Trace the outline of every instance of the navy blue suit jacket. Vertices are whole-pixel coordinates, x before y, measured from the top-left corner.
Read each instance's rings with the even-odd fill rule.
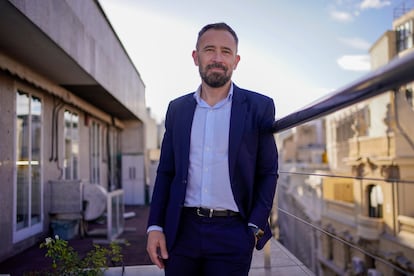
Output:
[[[233,91],[229,138],[229,150],[228,155],[230,180],[235,201],[246,224],[250,222],[265,230],[265,236],[258,241],[256,248],[261,249],[272,234],[268,222],[276,187],[278,165],[277,160],[277,151],[273,134],[271,129],[275,116],[275,107],[272,99],[263,95],[247,90],[241,89],[234,85]],[[189,163],[191,128],[196,105],[193,92],[171,101],[166,114],[165,132],[162,144],[159,164],[152,198],[148,225],[157,225],[163,227],[168,251],[173,246],[177,232],[186,192]]]

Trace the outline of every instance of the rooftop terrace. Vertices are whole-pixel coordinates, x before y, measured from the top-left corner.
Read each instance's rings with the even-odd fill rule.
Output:
[[[105,274],[106,276],[125,275],[132,275],[137,276],[142,275],[149,276],[164,275],[163,271],[152,265],[146,252],[146,235],[145,231],[149,208],[146,206],[126,206],[126,212],[136,214],[132,217],[125,220],[125,230],[119,239],[127,240],[131,245],[123,247],[124,263],[124,274],[122,274],[123,267],[111,267]],[[288,251],[277,240],[272,239],[264,250],[259,251],[255,250],[250,275],[294,275],[314,275],[303,264]],[[18,276],[27,273],[41,270],[50,267],[51,263],[49,259],[44,257],[46,250],[41,248],[37,245],[5,261],[0,264],[0,275],[4,275]],[[91,249],[93,242],[103,242],[102,238],[94,236],[87,236],[83,238],[77,236],[68,242],[80,255],[85,254]],[[89,224],[88,229],[94,229],[102,227],[104,225],[96,224]],[[270,256],[265,259],[265,255]]]

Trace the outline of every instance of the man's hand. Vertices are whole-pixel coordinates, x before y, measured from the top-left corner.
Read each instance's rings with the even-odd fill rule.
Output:
[[[163,259],[168,259],[168,254],[166,246],[165,236],[163,232],[155,230],[148,232],[147,245],[147,251],[153,264],[154,264],[161,269],[165,268],[164,267]]]

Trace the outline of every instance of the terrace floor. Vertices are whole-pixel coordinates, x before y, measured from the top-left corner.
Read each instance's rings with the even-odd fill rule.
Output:
[[[146,251],[146,224],[149,208],[146,206],[126,206],[125,212],[134,215],[125,220],[125,230],[118,239],[127,240],[130,245],[124,246],[122,251],[125,270],[122,275],[122,267],[113,267],[105,272],[105,276],[125,275],[144,276],[151,276],[164,275],[163,271],[152,265]],[[255,250],[251,270],[249,275],[254,276],[287,275],[291,276],[310,275],[314,275],[307,268],[279,243],[274,239],[272,239],[267,250],[270,252],[270,259],[265,265],[265,250],[259,251]],[[51,263],[50,259],[44,257],[46,250],[39,248],[38,244],[0,263],[0,275],[4,275],[18,276],[38,272],[50,267]],[[88,235],[82,238],[78,236],[68,241],[71,246],[82,256],[92,249],[94,242],[105,242],[104,237],[94,236]],[[89,223],[88,230],[104,228],[105,224]]]

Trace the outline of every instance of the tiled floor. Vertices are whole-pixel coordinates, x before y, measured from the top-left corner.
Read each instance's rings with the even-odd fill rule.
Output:
[[[270,265],[266,265],[264,260],[266,252],[266,248],[260,251],[255,250],[252,263],[251,269],[249,275],[254,276],[268,276],[272,275],[285,276],[283,275],[290,276],[315,275],[294,256],[276,240],[272,239],[267,246],[269,246],[270,258]]]
[[[252,265],[249,275],[252,276],[271,276],[275,275],[280,276],[304,276],[315,275],[310,271],[298,260],[279,243],[274,239],[269,242],[270,247],[267,252],[270,252],[270,264],[269,262],[265,268],[265,249],[260,251],[255,251],[253,258]],[[144,266],[134,266],[126,267],[123,275],[121,268],[112,268],[105,273],[105,276],[116,276],[120,275],[131,276],[160,276],[164,275],[163,271],[152,265],[146,265]]]
[[[123,249],[125,271],[122,275],[122,267],[114,267],[109,269],[105,274],[107,276],[124,275],[129,276],[153,276],[164,275],[163,271],[152,265],[146,252],[146,223],[148,216],[148,207],[142,206],[126,206],[126,212],[134,213],[134,216],[125,220],[125,230],[120,238],[128,241],[131,244]],[[266,249],[259,251],[255,250],[250,275],[253,276],[268,276],[275,275],[282,276],[287,275],[291,276],[314,275],[280,244],[275,240],[270,240],[270,264],[265,268],[264,256]],[[40,249],[38,244],[1,263],[0,264],[0,276],[3,274],[14,276],[19,276],[31,271],[38,271],[50,267],[51,263],[49,259],[44,257],[45,249]],[[94,241],[98,241],[96,237],[87,236],[83,238],[77,237],[68,242],[80,255],[85,254],[91,249]],[[99,227],[99,225],[89,225],[90,229]]]

